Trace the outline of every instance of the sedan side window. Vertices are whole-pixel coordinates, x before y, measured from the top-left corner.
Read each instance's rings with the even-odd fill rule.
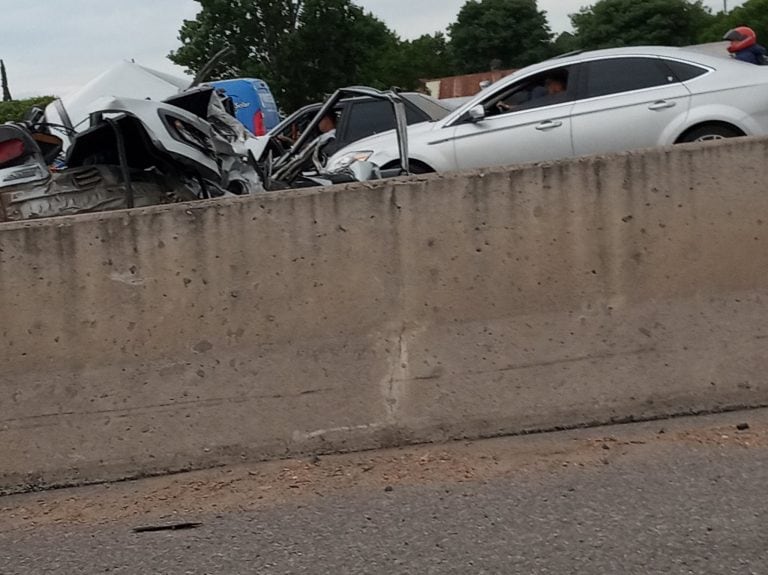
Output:
[[[680,82],[685,82],[706,74],[708,70],[695,65],[677,61],[669,60],[664,60],[664,62],[670,69]]]
[[[590,98],[633,91],[676,83],[677,79],[671,72],[658,58],[638,57],[629,57],[627,58],[616,58],[593,61],[586,64],[586,84],[584,98]]]
[[[345,123],[346,129],[343,137],[344,143],[350,143],[369,136],[396,128],[396,119],[390,102],[383,100],[371,100],[354,101],[349,107]]]
[[[561,67],[537,74],[524,79],[512,85],[502,92],[498,92],[489,98],[484,104],[487,116],[491,116],[552,105],[570,101],[573,94],[572,67]]]

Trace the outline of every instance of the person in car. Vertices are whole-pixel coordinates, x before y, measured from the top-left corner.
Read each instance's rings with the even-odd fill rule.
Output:
[[[567,76],[563,73],[556,73],[546,78],[544,85],[546,91],[533,101],[537,106],[548,105],[564,102],[567,98]]]
[[[321,134],[331,134],[334,138],[337,124],[336,114],[332,111],[329,111],[320,121],[318,125],[318,129],[320,130]]]
[[[730,42],[728,50],[737,60],[759,65],[765,64],[767,51],[765,47],[757,43],[757,37],[755,32],[750,27],[742,26],[733,29],[727,32],[723,39]]]
[[[539,87],[532,92],[531,99],[527,102],[518,107],[518,109],[526,109],[554,105],[567,101],[568,97],[567,90],[567,83],[568,79],[567,72],[563,71],[554,71],[545,79],[543,87]]]
[[[322,157],[327,158],[331,156],[338,148],[336,141],[337,118],[335,112],[329,111],[320,121],[317,128],[320,132],[320,141],[318,145]]]
[[[568,77],[566,71],[553,71],[550,75],[545,78],[543,85],[537,86],[532,90],[528,101],[518,104],[512,104],[502,101],[497,104],[499,111],[519,110],[552,105],[567,101],[567,83]]]

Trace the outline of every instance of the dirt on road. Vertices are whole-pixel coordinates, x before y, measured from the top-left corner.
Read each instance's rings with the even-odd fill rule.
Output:
[[[51,525],[127,522],[139,524],[182,522],[202,515],[251,510],[292,501],[298,503],[344,491],[377,489],[394,490],[401,486],[489,481],[511,475],[533,473],[556,467],[612,465],[618,458],[646,457],[674,445],[687,444],[692,449],[746,449],[768,446],[768,410],[747,412],[518,437],[415,447],[373,452],[259,463],[114,484],[59,490],[41,493],[0,497],[0,532]]]

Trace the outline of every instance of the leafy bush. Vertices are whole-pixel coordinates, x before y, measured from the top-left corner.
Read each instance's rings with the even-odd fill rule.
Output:
[[[53,96],[42,96],[21,100],[15,100],[8,102],[0,102],[0,123],[4,123],[10,121],[19,121],[23,119],[27,111],[34,106],[44,107],[57,98]]]

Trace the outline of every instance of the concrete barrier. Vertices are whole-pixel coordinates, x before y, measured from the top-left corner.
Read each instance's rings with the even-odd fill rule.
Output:
[[[768,363],[768,198],[765,163],[768,141],[743,140],[519,168],[158,208],[0,226],[0,489],[6,491],[125,478],[294,454],[362,449],[462,437],[475,437],[766,404]]]

